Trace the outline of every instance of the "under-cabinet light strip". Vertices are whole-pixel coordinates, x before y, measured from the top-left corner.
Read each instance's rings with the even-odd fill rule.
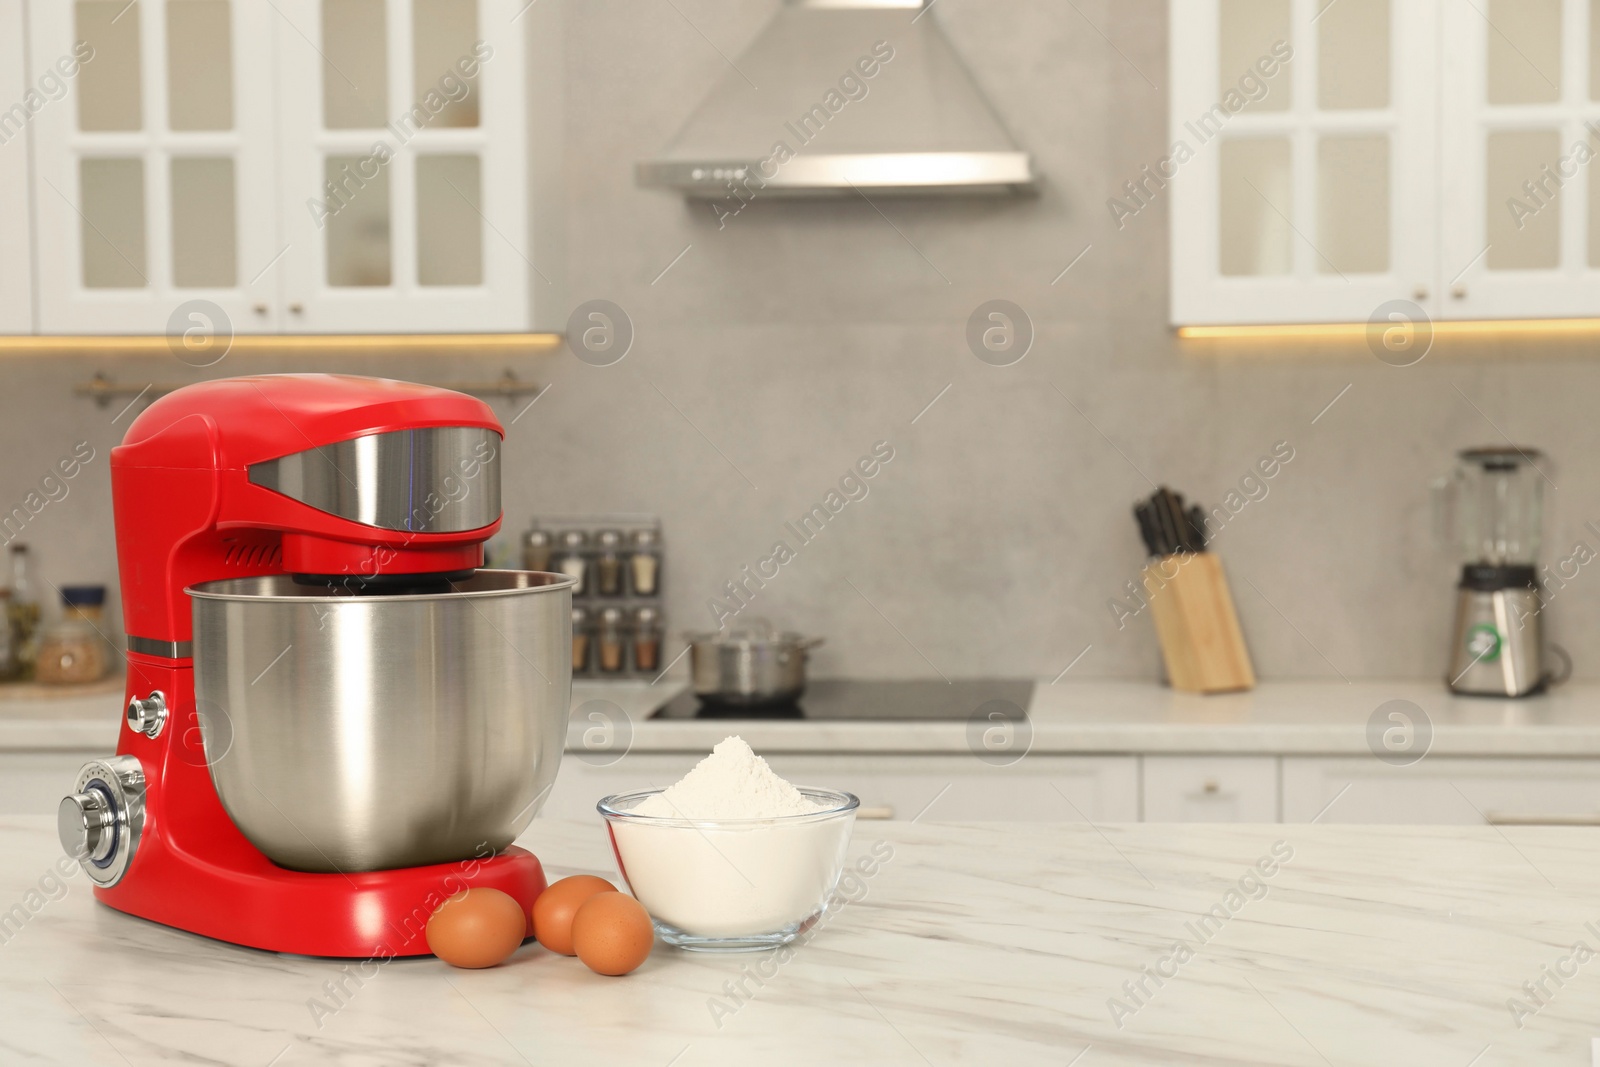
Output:
[[[1362,338],[1371,329],[1388,327],[1381,323],[1329,323],[1325,324],[1273,324],[1251,325],[1185,326],[1177,328],[1178,337],[1185,339],[1258,339],[1295,338],[1318,339]],[[1434,336],[1573,334],[1600,333],[1600,318],[1575,319],[1485,320],[1458,320],[1425,322],[1414,324],[1420,328],[1430,327]]]
[[[406,334],[384,335],[235,335],[228,346],[229,351],[284,352],[294,350],[491,350],[520,349],[537,352],[552,350],[560,346],[563,335],[556,333],[527,333],[523,334]],[[90,335],[68,336],[0,335],[0,354],[75,351],[98,354],[113,352],[141,353],[170,352],[174,340],[165,335],[105,336]]]

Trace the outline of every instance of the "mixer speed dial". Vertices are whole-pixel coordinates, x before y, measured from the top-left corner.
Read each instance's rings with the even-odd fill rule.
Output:
[[[63,799],[58,808],[58,833],[65,852],[79,861],[96,885],[112,886],[126,873],[138,845],[144,818],[145,775],[136,756],[116,756],[88,763],[80,770],[73,792]]]
[[[105,859],[115,847],[116,812],[112,810],[110,796],[102,787],[92,784],[83,792],[64,797],[58,808],[58,832],[63,848],[72,856],[93,861]]]

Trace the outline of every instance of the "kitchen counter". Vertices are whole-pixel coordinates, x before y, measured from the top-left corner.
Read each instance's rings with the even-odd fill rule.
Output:
[[[1342,682],[1268,682],[1246,693],[1197,696],[1142,682],[1037,683],[1028,713],[1032,752],[1042,754],[1170,753],[1316,755],[1368,755],[1368,724],[1377,708],[1391,700],[1406,700],[1423,710],[1433,731],[1431,755],[1600,757],[1600,683],[1574,683],[1528,699],[1504,700],[1452,696],[1435,682]],[[581,682],[574,685],[574,711],[589,702],[610,720],[593,735],[594,721],[576,714],[568,735],[568,751],[582,751],[600,737],[603,746],[624,745],[636,752],[703,752],[736,728],[729,720],[659,722],[648,720],[649,713],[685,689],[684,681],[668,679],[657,684]],[[970,753],[969,723],[769,721],[738,721],[736,730],[760,752]],[[120,718],[120,697],[104,696],[50,701],[0,701],[0,750],[113,750]]]
[[[1454,696],[1432,682],[1267,682],[1250,692],[1201,696],[1141,682],[1040,683],[1027,710],[1033,754],[1187,753],[1369,755],[1368,724],[1375,711],[1389,700],[1407,700],[1422,710],[1433,729],[1431,754],[1470,756],[1600,756],[1600,683],[1578,683],[1518,701]],[[878,752],[966,754],[972,750],[968,723],[749,721],[645,721],[628,705],[634,751],[703,751],[735,730],[761,752]],[[576,717],[568,738],[569,751],[583,749],[586,724]]]
[[[659,947],[637,974],[613,980],[529,944],[499,969],[455,972],[432,958],[358,965],[244,950],[136,920],[95,903],[80,872],[53,893],[43,878],[60,855],[48,819],[0,818],[0,908],[11,910],[0,937],[0,1000],[6,1004],[0,1061],[71,1064],[483,1064],[576,1063],[656,1067],[754,1063],[1151,1065],[1590,1064],[1590,1037],[1600,1031],[1600,981],[1583,969],[1517,1025],[1506,1001],[1564,963],[1576,941],[1600,947],[1600,834],[1573,828],[1453,828],[860,823],[851,852],[892,847],[893,854],[793,955],[696,955]],[[615,873],[600,825],[536,820],[521,842],[541,854],[552,874]],[[1223,917],[1195,931],[1210,908]]]

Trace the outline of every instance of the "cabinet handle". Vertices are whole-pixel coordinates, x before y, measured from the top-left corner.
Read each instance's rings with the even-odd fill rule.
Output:
[[[857,808],[856,817],[860,819],[883,820],[892,820],[895,814],[894,809],[891,805],[882,805],[878,806],[862,806]]]
[[[1204,793],[1209,794],[1217,794],[1220,790],[1219,782],[1215,779],[1206,779],[1202,787]]]
[[[269,309],[269,305],[263,302],[259,302],[252,305],[252,310],[259,315],[266,315]]]
[[[299,302],[293,302],[287,305],[289,311],[294,314],[301,314],[304,310],[303,304]]]
[[[1429,289],[1423,285],[1417,285],[1413,291],[1413,300],[1419,302],[1426,301],[1429,297]]]
[[[1490,812],[1485,815],[1488,825],[1501,826],[1600,826],[1600,814],[1533,814]]]
[[[1451,295],[1455,300],[1464,299],[1467,295],[1468,291],[1465,285],[1457,284],[1451,290]]]

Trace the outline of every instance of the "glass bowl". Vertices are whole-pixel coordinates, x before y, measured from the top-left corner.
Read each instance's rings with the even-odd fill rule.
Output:
[[[758,951],[791,943],[817,920],[835,888],[843,868],[859,799],[850,793],[799,786],[804,797],[828,807],[815,813],[759,819],[703,820],[639,815],[634,809],[661,789],[608,796],[596,805],[606,822],[618,868],[632,893],[652,916],[659,937],[668,944],[697,951]]]

